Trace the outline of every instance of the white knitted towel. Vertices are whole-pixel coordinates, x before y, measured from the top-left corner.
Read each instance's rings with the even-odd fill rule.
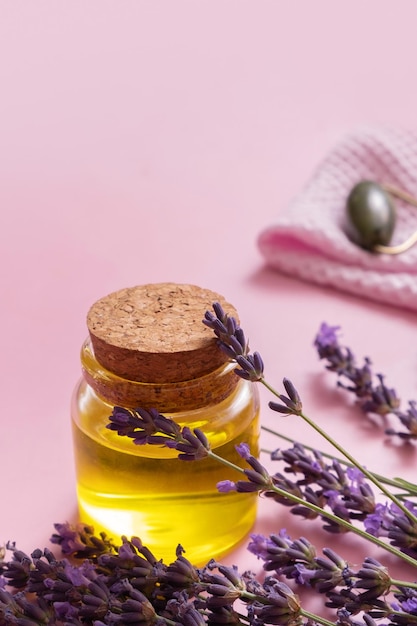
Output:
[[[346,199],[352,187],[358,182],[365,179],[392,185],[417,197],[417,132],[413,132],[370,129],[353,134],[340,143],[325,159],[307,186],[273,224],[259,235],[258,242],[259,248],[268,265],[280,271],[314,283],[331,286],[364,297],[417,311],[417,244],[406,252],[394,256],[368,252],[351,243],[344,230]],[[417,208],[396,199],[397,221],[391,246],[402,242],[417,229]]]

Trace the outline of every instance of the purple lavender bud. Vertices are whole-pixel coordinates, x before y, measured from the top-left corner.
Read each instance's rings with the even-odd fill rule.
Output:
[[[199,429],[195,429],[192,432],[189,427],[183,427],[182,432],[182,441],[175,441],[175,449],[180,452],[178,459],[186,461],[199,460],[207,457],[210,450],[210,445],[204,433]]]
[[[222,575],[230,581],[232,585],[239,589],[244,590],[246,587],[243,577],[239,575],[237,567],[233,566],[229,567],[221,564],[222,563],[216,563],[212,561],[209,567],[212,568],[215,566]]]
[[[337,609],[338,619],[335,626],[378,626],[377,622],[369,615],[365,613],[363,615],[363,621],[359,621],[352,618],[352,613],[344,607]],[[346,598],[341,597],[341,603],[346,602]],[[335,606],[335,603],[331,603],[331,606]]]
[[[90,581],[84,574],[81,568],[74,566],[67,562],[64,567],[65,574],[70,583],[75,586],[85,586],[87,587]]]
[[[370,534],[377,537],[386,536],[387,534],[387,530],[391,524],[392,518],[389,512],[389,508],[387,504],[378,503],[375,507],[374,512],[370,514],[365,517],[364,522],[365,530]]]
[[[262,380],[263,374],[264,365],[259,353],[255,352],[253,355],[249,355],[245,356],[241,355],[237,355],[235,360],[241,369],[236,369],[235,372],[236,374],[245,379],[254,382]]]
[[[396,411],[400,405],[400,401],[394,389],[390,389],[385,386],[383,376],[379,373],[377,377],[380,382],[380,384],[370,390],[369,397],[362,400],[360,403],[362,410],[367,413],[375,413],[383,416]]]
[[[133,551],[133,547],[126,539],[118,549],[118,555],[119,559],[121,559],[125,561],[129,561],[133,559],[135,555],[135,552]]]
[[[267,554],[266,550],[267,544],[267,538],[263,535],[256,533],[250,535],[251,540],[248,546],[248,550],[259,558],[263,558]]]
[[[278,461],[282,460],[286,466],[284,472],[290,472],[295,474],[301,473],[305,476],[299,484],[307,484],[315,482],[320,477],[324,467],[324,463],[321,452],[314,450],[309,454],[302,445],[296,442],[292,448],[284,450],[279,449],[271,453],[271,459]]]
[[[253,604],[252,609],[255,616],[259,619],[261,623],[287,625],[291,625],[298,624],[301,611],[301,607],[299,599],[289,587],[284,582],[273,581],[268,589],[267,583],[263,586],[267,586],[267,598],[265,598],[265,604]]]
[[[320,516],[307,505],[312,504],[323,509],[326,503],[325,498],[321,492],[314,491],[311,487],[307,486],[303,492],[303,497],[306,503],[305,507],[304,505],[299,504],[292,506],[291,513],[295,515],[299,515],[307,519],[315,519]],[[297,484],[300,485],[300,481],[297,481]]]
[[[17,589],[23,589],[27,584],[29,579],[32,562],[29,556],[23,552],[15,549],[13,552],[13,559],[8,564],[7,569],[3,573],[4,578],[7,580],[7,585],[8,585]]]
[[[144,443],[149,445],[153,445],[164,446],[171,449],[175,449],[177,445],[177,441],[165,435],[150,435],[146,436]],[[134,438],[133,443],[136,443],[136,440]]]
[[[54,527],[57,532],[50,538],[51,543],[60,545],[62,552],[66,555],[72,555],[78,558],[83,557],[87,558],[96,556],[105,553],[114,551],[114,545],[111,539],[108,539],[105,533],[101,533],[99,537],[94,535],[94,527],[80,523],[74,524],[66,523],[62,524],[55,524]]]
[[[158,430],[155,424],[155,420],[159,415],[157,411],[153,409],[147,410],[140,408],[133,410],[128,410],[122,407],[115,406],[109,419],[110,421],[106,428],[116,431],[121,436],[126,436],[134,439],[136,443],[141,445],[146,443],[146,436],[155,434]]]
[[[185,610],[181,614],[181,618],[183,626],[206,626],[206,622],[203,615],[195,608],[191,605],[186,605]]]
[[[73,623],[73,619],[77,617],[79,612],[77,608],[72,605],[67,600],[62,602],[54,602],[54,610],[57,618],[67,621],[69,623]]]
[[[271,409],[277,412],[287,415],[301,415],[302,411],[302,403],[300,397],[293,384],[288,379],[284,378],[283,383],[284,387],[288,394],[288,397],[282,394],[278,394],[279,399],[281,400],[282,404],[271,401],[268,404]]]
[[[193,429],[194,434],[200,442],[200,443],[205,449],[209,450],[210,448],[209,442],[206,436],[202,430],[198,428]]]
[[[348,567],[347,562],[334,551],[330,548],[325,547],[322,551],[329,560],[330,561],[338,568],[342,570],[344,570]],[[320,561],[320,558],[316,559]]]
[[[409,401],[409,405],[407,411],[405,412],[398,410],[395,413],[398,418],[403,425],[407,428],[408,432],[398,432],[393,428],[389,428],[385,430],[386,434],[392,435],[396,435],[405,440],[409,440],[417,438],[417,403],[414,401]]]
[[[226,323],[228,317],[224,311],[220,303],[219,302],[215,302],[212,306],[216,316],[220,320],[225,323]]]
[[[359,599],[362,601],[370,602],[386,594],[391,589],[391,578],[386,567],[382,566],[378,561],[368,556],[364,561],[362,567],[355,575],[357,579],[354,584],[354,588],[365,589],[365,591],[359,594]]]
[[[309,587],[314,587],[314,582],[317,576],[317,573],[315,569],[311,569],[306,567],[304,563],[295,563],[294,567],[296,574],[293,576],[297,584]]]
[[[341,495],[338,491],[334,490],[329,490],[324,493],[327,504],[334,514],[340,518],[349,521],[350,517],[349,512]]]
[[[409,624],[406,620],[408,614],[412,615],[413,617],[417,616],[417,594],[416,590],[407,588],[401,587],[398,591],[394,593],[396,601],[392,603],[392,608],[397,611],[402,611],[406,614],[402,618],[398,616],[401,621],[398,621],[399,624]]]
[[[292,409],[286,404],[280,404],[276,402],[272,401],[269,401],[268,404],[269,408],[276,412],[286,415],[290,415],[294,414]],[[279,396],[285,403],[284,397]]]
[[[237,492],[242,493],[254,493],[258,491],[265,491],[265,487],[263,483],[259,483],[250,479],[249,481],[237,481],[235,484]],[[245,472],[250,472],[250,470],[246,470]]]
[[[39,598],[36,602],[33,602],[22,593],[13,596],[9,595],[8,611],[6,610],[5,620],[1,622],[6,626],[12,625],[21,626],[34,626],[38,624],[52,624],[53,616],[53,612],[43,598]],[[0,605],[0,618],[4,616],[1,611]],[[1,597],[6,599],[7,595]],[[77,623],[75,620],[73,623]]]
[[[202,321],[204,325],[211,328],[216,319],[216,315],[212,313],[213,312],[207,310],[204,315],[204,317]],[[217,304],[219,303],[213,303],[213,309]]]
[[[233,338],[237,340],[238,344],[236,348],[237,353],[242,354],[247,354],[248,350],[248,347],[244,332],[242,328],[238,326],[235,325],[235,328]],[[240,351],[239,353],[237,349],[239,347]]]
[[[252,356],[253,360],[253,364],[255,371],[259,372],[259,375],[263,374],[264,368],[264,364],[261,356],[258,351],[254,351]]]
[[[235,350],[226,343],[222,341],[219,341],[218,344],[219,348],[228,356],[230,360],[234,361],[236,357],[236,353]]]
[[[244,472],[247,477],[249,481],[260,487],[266,488],[271,488],[272,484],[271,479],[269,475],[265,476],[264,474],[252,469],[245,469]],[[240,482],[242,481],[237,481]]]
[[[227,332],[230,335],[234,335],[238,329],[238,325],[236,319],[233,317],[228,317],[225,321]]]
[[[210,609],[208,616],[208,622],[209,626],[241,626],[242,622],[239,614],[234,609],[230,607],[218,607]]]
[[[207,583],[205,587],[206,592],[214,597],[208,598],[206,602],[208,608],[215,608],[215,607],[231,605],[236,600],[240,597],[241,593],[225,580],[221,580],[216,582]]]
[[[351,571],[349,569],[347,562],[338,555],[330,548],[323,548],[324,557],[316,557],[314,561],[316,569],[316,574],[314,580],[314,587],[321,593],[327,593],[340,585],[345,584],[350,586]]]
[[[246,589],[246,585],[243,579],[238,573],[236,568],[223,566],[211,560],[202,572],[201,577],[202,582],[201,589],[210,594],[205,603],[206,607],[210,609],[216,609],[220,607],[224,607],[231,606],[235,600],[241,596],[241,592]],[[211,573],[216,568],[217,572]]]
[[[249,445],[246,443],[242,442],[242,443],[236,445],[235,448],[238,453],[243,459],[248,460],[251,456]]]
[[[229,493],[233,491],[237,491],[237,486],[235,482],[228,480],[222,480],[217,483],[217,490],[221,493]]]
[[[251,467],[254,471],[263,476],[265,480],[269,483],[270,483],[271,479],[270,475],[268,471],[260,462],[257,458],[251,455],[250,454],[247,458],[247,462]]]
[[[129,593],[130,597],[121,604],[121,613],[117,623],[120,624],[128,624],[139,623],[144,626],[151,626],[157,622],[157,616],[154,608],[150,602],[143,593],[132,588]]]
[[[323,350],[334,347],[338,344],[338,331],[340,330],[340,326],[329,326],[326,322],[322,322],[318,333],[315,339],[314,344],[319,350]]]
[[[299,410],[301,410],[301,400],[299,395],[297,391],[292,382],[288,379],[284,378],[283,380],[283,384],[286,391],[293,404],[299,406]]]
[[[217,337],[221,339],[223,337],[227,337],[229,334],[228,329],[224,323],[218,319],[214,318],[212,322],[205,325],[209,325],[214,332]]]
[[[176,437],[181,433],[181,427],[173,420],[166,417],[155,410],[156,409],[152,409],[148,412],[152,415],[154,425],[156,430],[157,431],[166,435]]]
[[[167,567],[163,578],[164,582],[175,587],[179,587],[187,589],[199,580],[198,572],[186,558],[181,555],[179,555],[175,561]]]

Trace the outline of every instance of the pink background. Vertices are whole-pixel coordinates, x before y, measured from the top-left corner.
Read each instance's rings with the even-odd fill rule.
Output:
[[[344,134],[365,125],[414,126],[417,108],[415,30],[417,5],[414,0],[314,1],[120,1],[22,2],[3,2],[0,11],[0,56],[1,360],[1,429],[2,493],[0,543],[13,539],[24,551],[47,545],[54,521],[75,520],[76,509],[69,413],[71,392],[80,374],[79,350],[86,333],[85,314],[95,299],[120,288],[148,282],[171,281],[198,284],[224,294],[237,307],[252,346],[263,354],[269,381],[277,384],[287,375],[302,393],[306,412],[354,451],[373,470],[415,478],[415,448],[387,443],[381,429],[373,427],[351,407],[352,400],[335,390],[335,381],[318,362],[312,343],[321,321],[342,325],[345,340],[360,356],[371,355],[377,371],[383,371],[405,400],[417,397],[416,317],[411,313],[297,281],[264,268],[255,240],[306,183],[323,157]],[[294,537],[309,531],[304,522],[292,519],[285,510],[262,502],[256,531],[270,532],[284,525]],[[268,395],[262,391],[264,421],[313,444],[319,441],[294,418],[283,418],[267,410]],[[230,562],[261,568],[242,548],[229,557]],[[263,436],[266,448],[279,444]],[[330,541],[315,531],[316,541]]]

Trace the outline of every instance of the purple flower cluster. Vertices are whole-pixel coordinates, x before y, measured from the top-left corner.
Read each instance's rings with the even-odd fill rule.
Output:
[[[368,533],[379,538],[386,537],[390,544],[417,559],[417,525],[411,520],[394,504],[383,504],[377,503],[372,487],[359,470],[353,467],[343,466],[336,459],[326,460],[318,450],[307,451],[301,443],[295,443],[290,449],[278,449],[271,454],[271,459],[283,463],[283,474],[293,474],[297,479],[292,483],[294,494],[298,488],[299,494],[306,504],[295,504],[289,500],[280,499],[280,502],[291,507],[291,512],[309,519],[319,517],[308,505],[312,503],[325,511],[329,510],[339,518],[348,522],[361,522]],[[321,514],[324,529],[333,533],[347,532],[345,527]],[[417,514],[417,507],[413,502],[405,500],[405,505],[413,514]],[[273,484],[278,485],[283,476],[280,472],[271,476]]]
[[[366,530],[371,534],[378,537],[387,537],[392,545],[399,548],[403,552],[415,558],[417,557],[417,524],[410,519],[393,503],[377,504],[372,514],[366,516],[364,523]],[[408,510],[417,516],[417,505],[407,500],[405,503]]]
[[[207,310],[202,323],[213,331],[217,338],[219,347],[231,360],[236,362],[239,367],[235,369],[235,373],[242,378],[255,382],[262,380],[263,376],[264,365],[260,354],[257,352],[250,353],[248,344],[244,332],[237,322],[235,318],[225,313],[219,302],[213,304],[213,312]]]
[[[179,452],[178,459],[188,461],[201,459],[208,456],[210,449],[210,445],[204,433],[198,428],[191,430],[188,426],[182,427],[173,420],[168,418],[161,414],[155,409],[136,408],[131,410],[118,406],[114,406],[107,428],[116,432],[121,436],[126,436],[132,439],[136,445],[153,445],[166,446]]]
[[[341,345],[339,341],[339,333],[340,327],[322,323],[314,342],[319,358],[327,362],[326,369],[336,373],[338,378],[338,386],[356,395],[357,404],[365,414],[376,414],[384,417],[390,415],[395,416],[407,430],[399,431],[393,428],[387,428],[385,432],[390,435],[396,435],[405,440],[417,439],[417,403],[411,400],[406,411],[401,410],[400,401],[394,389],[387,387],[382,374],[373,375],[370,359],[366,357],[362,366],[358,366],[356,358],[349,348]]]
[[[315,548],[304,536],[293,541],[284,529],[277,534],[273,534],[267,538],[261,535],[252,535],[249,550],[264,562],[264,570],[274,571],[276,575],[294,581],[299,585],[308,587],[325,596],[325,606],[336,610],[338,617],[338,624],[360,624],[375,625],[382,619],[389,618],[388,625],[417,623],[417,591],[414,589],[397,586],[390,576],[386,567],[373,558],[367,557],[359,568],[353,568],[349,563],[330,548],[323,548],[323,556],[317,556]],[[363,611],[363,622],[352,621],[352,616],[357,615]],[[387,596],[391,592],[391,601]]]
[[[176,559],[168,565],[159,560],[136,538],[128,539],[123,537],[120,545],[115,546],[101,537],[94,539],[89,529],[82,525],[57,524],[54,543],[60,543],[66,557],[58,560],[49,550],[36,550],[29,556],[11,546],[12,558],[1,562],[0,593],[0,626],[68,626],[73,625],[110,626],[136,624],[143,626],[194,626],[230,624],[241,625],[241,614],[235,606],[237,600],[247,606],[247,616],[243,619],[246,625],[276,624],[313,626],[315,622],[303,620],[300,602],[292,590],[284,583],[270,576],[262,585],[251,572],[240,574],[237,569],[212,561],[202,568],[196,568],[184,557],[182,548],[178,545]],[[81,556],[84,552],[90,556],[74,563],[68,560],[68,556]],[[99,553],[93,556],[91,552],[91,543],[100,547]]]
[[[367,557],[359,568],[354,568],[331,548],[324,548],[321,556],[317,556],[315,548],[305,537],[294,540],[283,530],[267,538],[254,534],[248,549],[264,561],[264,570],[274,573],[261,581],[251,572],[240,573],[235,566],[229,567],[212,560],[204,567],[198,568],[185,558],[182,547],[178,546],[175,560],[168,565],[157,559],[139,539],[123,537],[117,545],[104,536],[94,537],[91,527],[57,523],[53,541],[61,547],[64,557],[59,559],[49,550],[35,550],[30,556],[10,545],[6,547],[12,554],[8,561],[4,550],[0,564],[0,626],[120,626],[134,624],[145,626],[209,626],[232,625],[261,626],[268,624],[291,626],[316,626],[322,622],[320,617],[304,610],[299,598],[284,580],[308,587],[323,595],[327,608],[335,610],[335,626],[377,626],[383,618],[385,626],[417,624],[417,590],[392,579],[384,566],[375,559]]]

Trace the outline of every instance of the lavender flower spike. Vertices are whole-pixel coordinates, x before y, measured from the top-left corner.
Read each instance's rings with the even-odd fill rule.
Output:
[[[314,342],[319,358],[326,361],[326,369],[335,372],[338,378],[337,385],[342,388],[355,394],[357,404],[365,414],[371,414],[378,415],[384,418],[389,415],[395,416],[407,430],[406,432],[398,431],[390,425],[384,432],[389,435],[395,435],[406,441],[417,438],[417,413],[415,403],[410,400],[408,410],[404,412],[400,408],[401,403],[394,389],[385,385],[383,374],[373,374],[370,359],[365,356],[363,366],[358,366],[355,356],[348,347],[340,345],[338,338],[339,327],[322,323]]]
[[[236,362],[239,366],[234,372],[240,377],[253,382],[259,381],[263,379],[264,365],[260,354],[257,352],[250,353],[248,344],[244,332],[237,322],[235,318],[226,314],[219,302],[214,302],[213,307],[214,313],[210,311],[206,311],[204,318],[202,322],[214,332],[218,340],[219,347],[231,360]]]

